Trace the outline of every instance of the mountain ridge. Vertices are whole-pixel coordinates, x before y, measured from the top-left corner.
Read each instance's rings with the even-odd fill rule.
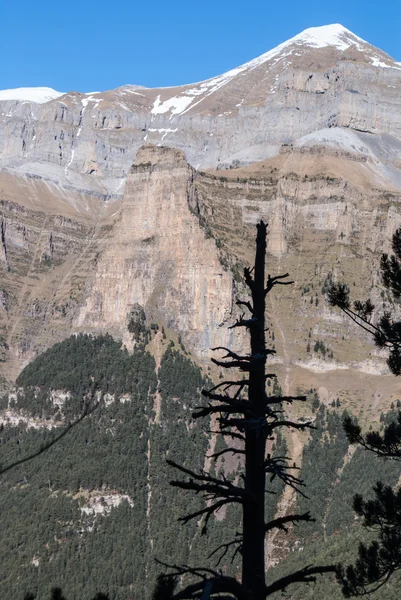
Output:
[[[368,46],[393,63],[389,65],[384,62],[377,56],[370,57],[374,66],[391,67],[401,69],[401,64],[384,51],[377,48],[339,23],[335,23],[306,29],[257,57],[223,73],[204,80],[172,86],[157,86],[147,87],[136,84],[126,84],[108,91],[125,90],[130,88],[132,92],[139,89],[148,90],[156,89],[156,90],[180,88],[190,86],[195,86],[216,80],[220,78],[225,78],[238,74],[243,70],[254,67],[271,60],[293,45],[320,48],[331,46],[343,51],[353,46],[362,50]],[[0,90],[0,101],[9,100],[29,101],[43,103],[55,99],[72,92],[62,92],[49,88],[22,87],[12,89]],[[108,90],[92,92],[79,92],[89,96],[105,93]]]
[[[309,263],[320,253],[325,270],[357,280],[363,290],[373,273],[366,252],[378,256],[389,248],[389,238],[400,221],[399,204],[401,185],[401,69],[376,66],[372,58],[391,60],[340,25],[309,29],[254,61],[211,80],[178,88],[149,89],[133,86],[103,93],[71,93],[43,104],[6,101],[0,119],[0,193],[3,227],[2,263],[5,312],[2,316],[6,370],[14,378],[22,367],[55,338],[60,339],[72,330],[96,332],[103,325],[119,336],[132,303],[149,304],[149,314],[164,315],[199,358],[207,356],[212,329],[223,344],[223,324],[229,321],[236,291],[229,278],[240,277],[242,266],[250,263],[249,246],[256,220],[264,217],[270,224],[269,251],[276,267],[299,273],[301,290],[318,277],[309,264],[300,271],[298,253]],[[305,356],[306,341],[299,335],[300,350],[287,351],[288,365],[314,366],[313,357]],[[177,282],[172,293],[165,294],[167,273],[177,273],[167,285]],[[214,274],[221,285],[223,301],[216,299]],[[158,235],[160,225],[176,232],[172,237]],[[198,241],[188,259],[188,235]],[[160,269],[164,249],[168,253],[169,269]],[[348,360],[340,348],[336,356],[337,367]],[[364,279],[352,269],[357,262],[364,270]],[[358,362],[368,359],[369,351],[358,354]],[[325,280],[320,271],[316,285],[322,287]],[[296,309],[305,315],[304,298]],[[201,269],[192,261],[196,253]],[[203,300],[206,289],[211,302]],[[322,314],[329,323],[332,314]],[[179,226],[172,223],[173,211]],[[143,164],[141,154],[150,156]]]

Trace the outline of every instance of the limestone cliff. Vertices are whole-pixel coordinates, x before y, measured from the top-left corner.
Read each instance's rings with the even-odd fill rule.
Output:
[[[141,149],[127,181],[123,201],[102,199],[47,184],[44,180],[14,176],[3,171],[1,182],[2,254],[0,264],[2,280],[0,300],[2,336],[1,358],[3,374],[11,380],[36,353],[75,331],[108,331],[128,344],[127,318],[133,304],[143,305],[148,319],[175,330],[198,359],[206,358],[211,347],[218,345],[241,347],[241,341],[231,339],[227,325],[233,323],[234,284],[241,291],[242,266],[252,262],[255,223],[262,217],[270,223],[268,269],[271,274],[290,272],[295,284],[276,293],[269,308],[269,335],[277,350],[277,368],[283,386],[290,392],[302,386],[317,387],[328,402],[351,386],[360,397],[369,388],[367,404],[377,402],[376,391],[386,389],[389,401],[397,393],[396,382],[386,374],[384,357],[377,354],[371,340],[327,306],[324,293],[331,280],[345,279],[359,298],[371,293],[378,310],[398,308],[390,305],[378,279],[377,268],[381,252],[389,249],[391,234],[401,223],[400,194],[393,180],[392,161],[368,152],[372,142],[367,134],[359,134],[360,153],[311,143],[284,147],[279,155],[245,168],[204,173],[191,168],[181,151],[148,145]],[[325,343],[326,355],[314,349],[317,342]]]
[[[323,293],[332,279],[346,279],[361,297],[372,288],[378,311],[390,305],[377,277],[379,254],[389,249],[391,235],[400,222],[401,158],[400,64],[339,25],[308,30],[243,66],[207,81],[176,88],[151,89],[129,86],[103,93],[54,95],[37,101],[0,94],[0,195],[1,220],[0,358],[5,375],[11,379],[34,354],[72,331],[107,330],[127,342],[127,315],[134,303],[144,307],[149,320],[165,324],[181,334],[186,345],[199,357],[205,357],[211,346],[232,343],[225,325],[233,319],[234,287],[241,288],[241,268],[252,261],[254,225],[260,217],[269,221],[269,263],[271,272],[289,271],[296,283],[281,292],[270,309],[272,332],[286,386],[291,391],[313,374],[316,387],[333,372],[328,398],[340,384],[334,370],[350,371],[350,382],[357,373],[385,373],[384,357],[378,356],[369,339],[357,332],[325,303]],[[326,357],[313,350],[316,343],[325,340]]]
[[[138,153],[125,187],[124,199],[115,222],[90,279],[86,300],[75,323],[79,327],[110,330],[126,331],[127,317],[131,306],[137,303],[143,306],[149,319],[164,324],[182,334],[186,343],[202,355],[207,354],[210,347],[227,344],[229,335],[226,327],[232,313],[233,289],[231,273],[222,267],[214,239],[206,236],[190,206],[194,193],[194,173],[181,152],[163,147],[144,146]]]
[[[78,189],[93,190],[105,194],[121,194],[123,184],[138,150],[145,142],[183,149],[190,164],[198,168],[212,168],[251,163],[279,153],[281,144],[291,143],[313,132],[328,128],[368,132],[378,137],[387,134],[401,138],[401,67],[395,60],[339,25],[308,29],[261,56],[233,70],[203,82],[171,88],[149,89],[136,86],[126,86],[111,91],[88,94],[68,93],[43,103],[13,99],[12,93],[0,98],[0,165],[19,173],[31,173]]]

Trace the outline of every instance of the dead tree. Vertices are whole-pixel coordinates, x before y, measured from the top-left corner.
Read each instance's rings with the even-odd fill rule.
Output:
[[[266,347],[265,336],[265,307],[266,297],[277,285],[289,285],[293,282],[287,280],[289,274],[265,277],[266,234],[267,226],[261,221],[257,226],[256,251],[254,269],[244,268],[244,278],[250,293],[250,301],[241,300],[236,303],[245,311],[231,328],[244,327],[250,334],[250,354],[239,354],[227,348],[218,347],[213,350],[226,352],[222,359],[211,359],[221,369],[234,369],[246,375],[244,379],[235,378],[222,382],[203,394],[208,401],[207,405],[198,408],[192,416],[196,418],[215,415],[219,426],[219,433],[232,442],[238,440],[242,443],[238,449],[238,443],[227,448],[223,451],[243,455],[245,468],[240,484],[236,484],[223,476],[215,477],[203,471],[198,474],[171,461],[167,462],[179,470],[187,479],[170,481],[172,486],[202,494],[206,501],[203,508],[182,518],[183,522],[203,518],[203,532],[207,527],[210,519],[214,513],[226,505],[236,503],[242,506],[242,532],[224,546],[223,550],[233,547],[242,554],[242,573],[241,582],[212,569],[170,565],[171,575],[160,576],[153,600],[207,599],[214,597],[243,600],[263,600],[272,593],[282,590],[292,583],[301,582],[309,583],[316,580],[316,575],[336,571],[335,565],[319,566],[308,566],[269,584],[265,581],[265,536],[273,529],[287,530],[289,525],[312,519],[309,513],[288,515],[276,518],[272,515],[266,521],[265,508],[266,482],[278,478],[299,492],[303,482],[294,474],[294,465],[288,456],[272,456],[267,454],[266,445],[268,440],[273,440],[278,430],[284,428],[303,430],[312,427],[310,422],[300,423],[286,417],[283,405],[307,399],[303,396],[291,396],[279,397],[267,394],[266,381],[275,377],[273,373],[266,373],[266,361],[275,351]],[[174,591],[174,577],[184,574],[193,574],[195,581],[180,591]]]

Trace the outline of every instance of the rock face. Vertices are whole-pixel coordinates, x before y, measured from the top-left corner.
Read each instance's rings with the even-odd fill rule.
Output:
[[[5,376],[10,380],[39,351],[72,332],[106,330],[128,342],[127,317],[133,305],[142,305],[148,318],[180,333],[186,346],[199,357],[206,357],[211,346],[234,344],[225,325],[232,323],[236,288],[241,292],[241,267],[252,262],[254,225],[262,217],[270,223],[268,248],[271,273],[290,272],[296,283],[277,294],[270,308],[271,325],[287,392],[293,390],[313,373],[316,387],[322,386],[319,373],[342,368],[342,380],[358,381],[355,373],[385,373],[384,359],[376,354],[370,341],[326,305],[323,294],[331,279],[346,279],[361,298],[374,286],[373,298],[379,309],[389,308],[389,301],[380,287],[377,270],[380,253],[388,250],[392,232],[401,224],[401,126],[400,115],[401,65],[338,25],[308,30],[257,59],[212,80],[178,88],[151,90],[130,86],[103,93],[87,95],[40,91],[32,101],[32,91],[0,93],[0,203],[1,215],[0,358]],[[316,343],[325,341],[326,356],[313,351]],[[339,388],[334,373],[327,396]]]
[[[140,146],[146,143],[175,147],[184,151],[190,164],[198,168],[213,168],[235,164],[248,164],[277,154],[282,143],[292,143],[311,132],[334,127],[368,132],[379,136],[385,134],[401,138],[401,66],[390,57],[337,24],[307,30],[254,60],[215,78],[195,84],[171,88],[147,89],[136,86],[126,86],[108,92],[88,94],[70,93],[60,96],[54,91],[52,101],[43,102],[43,93],[39,99],[29,91],[24,102],[21,90],[0,93],[0,164],[19,172],[30,173],[80,189],[93,190],[106,194],[119,194]]]
[[[126,183],[123,203],[92,276],[93,282],[76,322],[78,327],[125,331],[127,323],[127,314],[134,303],[144,307],[147,317],[182,333],[187,343],[201,354],[208,353],[210,347],[229,343],[226,325],[232,313],[233,289],[231,273],[227,272],[220,263],[214,239],[207,237],[189,203],[194,197],[194,173],[181,151],[155,146],[144,146],[139,152]]]
[[[349,153],[336,146],[302,145],[284,147],[279,155],[244,168],[206,173],[192,169],[180,150],[147,145],[141,149],[127,181],[123,201],[104,201],[34,179],[3,172],[1,181],[2,257],[2,284],[0,288],[1,363],[3,376],[12,380],[35,354],[74,332],[108,331],[128,344],[128,314],[137,303],[143,307],[149,320],[179,332],[187,349],[199,359],[206,359],[211,346],[228,346],[238,349],[246,347],[243,339],[231,339],[227,325],[234,322],[233,304],[238,291],[241,296],[241,267],[252,262],[255,223],[262,217],[270,223],[268,269],[271,274],[289,272],[295,282],[269,298],[268,318],[270,341],[276,347],[278,356],[275,368],[285,391],[316,387],[330,403],[346,388],[365,400],[367,407],[379,388],[385,401],[393,401],[397,392],[397,381],[387,376],[384,358],[376,354],[371,341],[327,305],[323,294],[332,279],[348,281],[359,298],[371,293],[378,310],[396,309],[382,293],[377,271],[381,251],[388,250],[391,233],[401,224],[400,193],[393,185],[390,164],[369,155],[369,134],[358,134],[355,144],[362,151]],[[324,342],[325,354],[314,348]]]
[[[1,277],[0,332],[0,360],[7,378],[14,378],[23,365],[37,352],[69,333],[71,317],[80,301],[88,269],[93,258],[94,240],[104,232],[99,220],[102,215],[106,215],[108,209],[99,198],[71,190],[66,190],[42,180],[13,175],[3,170],[0,174],[0,197],[1,231],[0,263]]]

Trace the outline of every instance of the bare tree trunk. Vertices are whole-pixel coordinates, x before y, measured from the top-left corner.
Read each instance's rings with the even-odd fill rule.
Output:
[[[281,407],[283,402],[306,401],[305,396],[284,396],[279,399],[266,394],[266,378],[275,378],[274,373],[265,374],[267,356],[275,353],[274,349],[267,349],[265,341],[265,297],[277,285],[292,285],[292,281],[287,281],[288,274],[265,277],[265,260],[267,225],[261,221],[257,226],[256,251],[254,269],[244,268],[245,281],[253,300],[238,300],[237,305],[249,312],[250,316],[243,314],[232,327],[245,327],[250,335],[251,353],[243,355],[224,347],[213,348],[227,352],[221,360],[212,358],[212,362],[223,369],[236,369],[247,374],[248,378],[224,380],[202,394],[208,399],[208,404],[197,408],[191,415],[195,418],[206,417],[214,414],[218,415],[219,433],[233,440],[241,440],[245,445],[241,448],[230,446],[212,455],[214,460],[227,452],[245,455],[245,472],[238,484],[223,476],[216,477],[204,471],[197,473],[170,460],[168,464],[178,469],[187,479],[183,481],[174,480],[170,482],[173,486],[203,494],[207,501],[204,507],[181,518],[182,523],[203,517],[202,533],[206,531],[211,517],[224,506],[231,504],[241,504],[243,513],[242,534],[237,534],[233,540],[216,548],[211,555],[222,549],[223,557],[230,547],[242,554],[242,582],[207,567],[196,568],[167,565],[177,575],[190,574],[199,580],[176,593],[171,590],[171,600],[195,600],[220,597],[244,600],[264,600],[271,594],[284,590],[291,584],[297,582],[309,583],[316,581],[316,574],[333,573],[338,569],[335,565],[308,566],[279,579],[267,586],[265,582],[265,537],[268,532],[277,528],[286,531],[289,524],[303,521],[308,522],[313,520],[309,513],[287,515],[265,521],[265,493],[266,475],[277,477],[297,491],[304,482],[291,473],[295,468],[288,457],[278,457],[266,456],[266,441],[275,437],[277,428],[293,428],[304,431],[313,426],[311,422],[295,422],[285,417]],[[171,583],[171,575],[166,575],[167,584]]]
[[[252,369],[249,374],[249,382],[248,395],[251,411],[255,419],[245,431],[245,489],[253,499],[251,502],[245,502],[243,506],[243,543],[242,582],[245,588],[254,600],[264,600],[266,594],[265,581],[265,553],[264,549],[265,531],[265,517],[264,513],[265,499],[265,469],[264,465],[266,444],[265,409],[265,368],[266,358],[265,335],[265,264],[266,242],[266,226],[263,222],[258,225],[254,274],[252,286],[253,321],[250,328],[251,346],[251,356],[255,358]]]

